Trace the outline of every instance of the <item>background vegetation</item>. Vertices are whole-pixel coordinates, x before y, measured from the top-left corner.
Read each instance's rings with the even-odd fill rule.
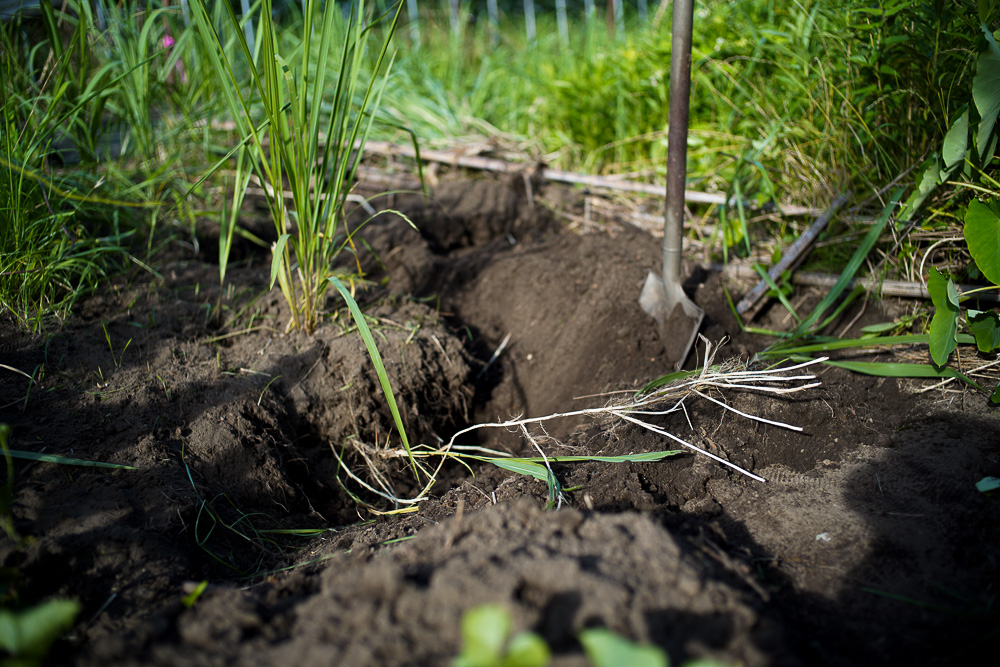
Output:
[[[199,216],[215,220],[232,232],[237,219],[220,194],[247,180],[250,169],[237,165],[240,121],[226,102],[226,86],[254,80],[254,70],[240,52],[242,38],[262,61],[252,33],[230,27],[224,3],[211,4],[209,18],[234,69],[229,84],[216,76],[216,63],[184,4],[150,2],[140,7],[69,0],[62,12],[43,2],[37,12],[5,17],[0,38],[4,68],[0,149],[0,304],[25,326],[40,327],[48,317],[65,314],[79,295],[128,263],[145,264],[163,242],[198,244],[193,232]],[[885,232],[892,248],[889,265],[910,279],[935,234],[962,229],[968,203],[977,197],[988,204],[997,198],[995,145],[947,173],[933,165],[949,131],[972,108],[969,140],[980,142],[974,91],[977,66],[1000,22],[1000,9],[988,1],[804,0],[797,2],[703,0],[695,9],[690,188],[724,192],[758,204],[773,201],[823,207],[847,189],[879,211],[891,186],[918,193],[902,221]],[[664,178],[671,9],[653,2],[643,20],[636,5],[626,4],[621,29],[609,29],[601,2],[590,15],[571,2],[565,29],[550,6],[538,3],[534,38],[529,40],[521,3],[503,3],[496,26],[489,19],[485,3],[462,3],[456,16],[445,3],[424,3],[417,24],[401,21],[388,59],[378,62],[389,21],[372,24],[373,46],[363,51],[354,76],[364,82],[377,73],[388,77],[369,137],[447,145],[475,143],[569,170],[658,182]],[[717,255],[775,247],[787,240],[788,224],[753,223],[721,208]],[[287,1],[274,6],[276,52],[294,53],[302,41],[302,5]],[[310,58],[340,62],[349,23],[333,21],[334,36],[312,42]],[[973,280],[980,276],[960,243],[931,261]],[[249,119],[278,118],[261,95],[247,97]],[[307,130],[330,126],[331,105],[319,104]],[[856,239],[868,229],[861,223],[829,232]],[[334,100],[339,78],[330,75],[323,90]],[[391,4],[380,0],[366,10],[370,19]],[[850,251],[829,253],[830,261],[847,263]],[[224,167],[202,181],[212,163]]]

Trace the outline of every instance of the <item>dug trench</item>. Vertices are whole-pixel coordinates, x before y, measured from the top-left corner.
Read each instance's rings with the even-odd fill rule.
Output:
[[[916,384],[814,366],[821,386],[787,396],[720,390],[712,396],[747,414],[802,427],[801,433],[747,419],[693,395],[681,412],[656,418],[659,426],[768,480],[759,483],[692,451],[654,463],[565,463],[553,467],[567,493],[561,509],[549,509],[545,483],[483,463],[446,465],[418,512],[379,516],[350,496],[388,511],[393,504],[349,479],[347,469],[384,494],[406,499],[420,492],[403,460],[380,455],[400,446],[366,352],[345,309],[332,297],[316,334],[283,333],[288,313],[276,291],[267,291],[268,257],[239,247],[222,290],[210,238],[203,238],[203,257],[175,256],[159,263],[160,279],[139,271],[89,297],[72,318],[38,337],[5,322],[0,330],[3,364],[32,375],[0,374],[0,420],[12,426],[17,449],[135,467],[112,469],[17,461],[12,514],[22,544],[6,538],[1,549],[8,606],[65,597],[81,602],[77,623],[49,656],[53,664],[439,665],[459,653],[462,613],[481,603],[499,603],[510,611],[515,629],[535,629],[549,642],[557,665],[585,664],[577,634],[596,625],[664,648],[674,661],[710,656],[731,665],[947,663],[982,655],[996,630],[997,501],[976,492],[976,480],[1000,473],[998,425],[983,396],[957,389],[918,393]],[[658,240],[624,223],[582,233],[567,229],[558,212],[579,206],[579,195],[514,180],[444,181],[428,201],[413,194],[371,200],[409,216],[382,215],[364,229],[364,266],[372,283],[356,293],[369,318],[412,443],[437,444],[468,424],[596,407],[669,371],[660,335],[636,302],[645,274],[658,268]],[[548,454],[619,455],[675,448],[661,435],[622,423],[576,417],[550,421],[530,431]],[[721,278],[692,267],[694,297],[708,313],[703,333],[712,343],[728,339],[715,359],[745,359],[770,341],[741,333],[728,307]],[[534,455],[522,433],[492,428],[466,437],[460,444]]]

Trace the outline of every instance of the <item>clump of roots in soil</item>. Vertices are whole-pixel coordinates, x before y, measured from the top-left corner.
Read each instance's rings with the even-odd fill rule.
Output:
[[[474,424],[459,430],[446,441],[442,440],[436,445],[372,446],[355,440],[353,450],[363,464],[361,472],[354,471],[345,456],[345,452],[332,448],[341,474],[340,483],[357,502],[378,513],[397,513],[415,511],[421,501],[426,500],[439,479],[442,468],[449,461],[457,461],[472,472],[469,462],[487,462],[512,471],[533,476],[547,482],[551,501],[558,506],[562,500],[561,491],[550,464],[585,461],[613,463],[661,460],[684,450],[666,450],[615,456],[590,455],[560,456],[545,451],[540,443],[544,441],[555,448],[564,445],[546,433],[544,438],[533,436],[528,426],[543,428],[546,422],[556,419],[573,417],[590,419],[608,432],[631,425],[651,431],[678,445],[715,461],[759,482],[766,482],[764,478],[694,444],[654,422],[667,415],[682,412],[693,430],[687,411],[687,403],[701,400],[746,419],[793,431],[802,431],[801,427],[743,412],[725,401],[725,393],[750,391],[773,396],[786,395],[810,390],[821,384],[814,375],[802,370],[827,360],[819,358],[792,365],[759,368],[744,360],[734,359],[714,363],[719,348],[700,335],[705,348],[704,362],[699,369],[670,373],[650,382],[638,390],[626,390],[610,393],[604,406],[527,418],[519,416],[503,421]],[[475,445],[457,444],[463,436],[482,429],[502,429],[519,434],[539,456],[535,457],[515,457],[508,453]],[[404,461],[416,476],[418,492],[408,498],[394,493],[390,463]],[[375,507],[348,489],[350,483],[391,504],[391,509]]]

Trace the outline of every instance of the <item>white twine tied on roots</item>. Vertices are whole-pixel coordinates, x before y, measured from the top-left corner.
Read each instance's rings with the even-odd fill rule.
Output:
[[[429,481],[416,497],[409,499],[398,499],[382,481],[382,491],[375,489],[349,470],[337,454],[338,460],[350,478],[369,491],[398,505],[413,505],[425,499],[445,461],[449,458],[461,457],[463,452],[500,458],[511,458],[510,454],[480,447],[455,445],[455,441],[464,434],[483,428],[500,428],[527,432],[527,424],[540,424],[553,419],[578,416],[612,416],[654,432],[760,482],[766,479],[697,446],[662,428],[642,420],[636,415],[659,416],[681,411],[687,414],[684,403],[691,395],[706,400],[744,418],[797,432],[803,431],[801,427],[753,415],[736,409],[706,393],[710,389],[751,391],[775,395],[791,394],[817,387],[821,384],[813,374],[787,374],[826,361],[828,357],[818,358],[790,366],[753,370],[746,369],[743,362],[734,359],[713,367],[718,347],[699,334],[705,348],[705,360],[699,373],[687,375],[638,397],[631,391],[632,399],[615,404],[531,418],[515,418],[507,421],[476,424],[458,431],[437,449],[414,449],[413,456],[419,458],[441,457],[433,472],[421,466]],[[382,458],[396,458],[409,456],[403,449],[383,450]],[[657,409],[667,402],[673,403],[669,407]]]

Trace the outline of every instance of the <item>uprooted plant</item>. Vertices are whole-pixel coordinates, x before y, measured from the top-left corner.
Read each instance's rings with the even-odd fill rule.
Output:
[[[277,282],[292,312],[287,328],[314,331],[338,254],[348,248],[355,253],[353,237],[357,229],[349,229],[344,214],[354,176],[385,85],[392,58],[388,55],[401,4],[374,18],[363,0],[352,1],[345,26],[339,4],[304,1],[301,39],[290,47],[277,38],[270,0],[260,3],[255,44],[249,44],[231,4],[224,2],[226,19],[217,27],[202,0],[191,2],[192,14],[204,49],[220,79],[220,92],[241,142],[214,165],[204,179],[235,158],[237,176],[231,211],[239,211],[250,177],[260,181],[278,237],[272,248],[271,287]],[[375,64],[366,80],[362,71],[367,42],[375,26],[388,20]],[[342,39],[339,64],[334,65],[338,39]],[[230,221],[223,234],[231,237],[234,224]],[[249,70],[249,90],[246,86],[241,71]]]
[[[461,430],[437,446],[409,445],[398,419],[397,423],[404,445],[403,449],[386,447],[376,453],[383,460],[406,458],[423,488],[413,498],[401,498],[395,493],[389,480],[377,470],[378,462],[369,460],[369,471],[375,480],[371,484],[348,467],[342,452],[334,451],[342,470],[350,480],[370,493],[392,503],[396,511],[412,511],[426,498],[445,462],[454,459],[467,466],[469,461],[487,462],[516,473],[529,475],[547,483],[550,502],[554,505],[562,503],[563,491],[551,467],[553,463],[592,461],[611,463],[632,462],[654,462],[678,454],[684,450],[667,450],[616,456],[563,456],[547,454],[526,427],[565,417],[585,417],[631,424],[647,429],[697,453],[713,459],[757,481],[764,482],[763,478],[697,446],[651,422],[651,418],[679,412],[686,414],[686,403],[690,400],[703,400],[748,419],[799,432],[800,427],[752,415],[738,410],[710,394],[724,390],[753,391],[765,394],[782,395],[812,389],[820,384],[814,375],[797,373],[803,368],[826,361],[825,357],[789,366],[753,369],[736,360],[715,364],[716,351],[705,338],[701,337],[706,347],[705,361],[701,369],[671,373],[654,380],[624,400],[613,401],[605,406],[529,418],[516,418],[501,422],[476,424]],[[496,428],[519,431],[538,453],[539,457],[513,457],[506,453],[475,446],[457,444],[458,439],[465,434],[484,428]],[[374,360],[379,353],[372,343],[368,349]]]

